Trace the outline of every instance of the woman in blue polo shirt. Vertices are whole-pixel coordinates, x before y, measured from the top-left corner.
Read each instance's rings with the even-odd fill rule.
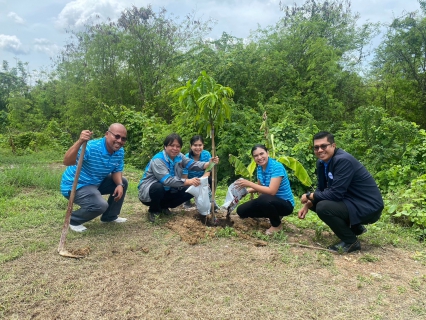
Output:
[[[276,160],[270,157],[267,148],[261,144],[257,144],[252,148],[251,153],[257,165],[257,176],[258,180],[257,184],[244,179],[240,179],[235,182],[236,187],[247,187],[249,193],[258,193],[259,197],[242,204],[237,207],[237,214],[242,218],[258,218],[260,217],[269,218],[272,226],[265,232],[269,235],[282,230],[282,225],[281,221],[283,217],[291,214],[294,207],[294,200],[290,186],[286,170],[282,164]]]
[[[200,135],[194,135],[190,140],[190,150],[185,156],[195,161],[199,161],[208,162],[211,157],[210,151],[204,150],[204,138]],[[183,170],[182,178],[188,178],[190,179],[195,178],[208,177],[208,181],[211,188],[211,181],[210,172],[200,171],[189,170],[185,168]],[[189,200],[184,203],[184,208],[191,208],[191,200]]]

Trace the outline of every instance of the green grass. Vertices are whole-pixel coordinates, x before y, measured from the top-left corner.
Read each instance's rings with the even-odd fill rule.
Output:
[[[62,173],[64,169],[59,159],[55,158],[47,159],[48,155],[53,156],[50,154],[34,154],[30,156],[15,156],[11,154],[5,155],[2,154],[2,160],[0,164],[0,174],[2,177],[2,182],[0,185],[0,199],[4,198],[9,199],[22,192],[24,188],[37,188],[42,191],[45,190],[58,190]],[[4,210],[0,210],[0,216],[2,211]]]
[[[217,228],[215,235],[218,237],[225,237],[223,238],[236,237],[237,235],[237,234],[234,228],[227,226],[223,228]]]
[[[365,253],[367,254],[365,254],[358,260],[365,262],[375,262],[379,261],[379,258],[378,257],[371,254]]]

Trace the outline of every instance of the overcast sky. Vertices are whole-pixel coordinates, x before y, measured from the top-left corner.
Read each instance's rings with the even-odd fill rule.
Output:
[[[121,11],[134,5],[138,7],[145,7],[150,3],[156,12],[159,7],[164,7],[168,12],[181,17],[193,11],[203,20],[213,18],[217,22],[210,36],[217,39],[224,31],[234,36],[244,38],[259,25],[263,27],[274,24],[282,15],[279,9],[279,0],[156,0],[150,1],[138,0],[0,0],[0,64],[4,59],[13,67],[17,60],[29,63],[29,70],[51,70],[50,57],[55,56],[70,36],[64,32],[66,28],[81,28],[89,18],[98,15],[102,17],[117,18]],[[418,0],[352,0],[352,11],[360,13],[361,21],[382,22],[388,22],[394,17],[398,16],[404,11],[412,11],[419,10]],[[305,0],[280,0],[284,5],[293,3],[302,4]]]

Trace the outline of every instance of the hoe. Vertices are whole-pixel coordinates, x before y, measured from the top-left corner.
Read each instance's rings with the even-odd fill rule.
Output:
[[[65,242],[69,227],[71,215],[73,207],[73,203],[75,195],[79,177],[86,148],[87,142],[86,140],[82,145],[82,147],[73,183],[72,188],[69,199],[68,206],[67,210],[60,240],[58,250],[59,255],[66,257],[73,258],[77,258],[77,259],[86,257],[82,251],[88,251],[88,249],[84,250],[78,250],[70,252],[65,249]]]

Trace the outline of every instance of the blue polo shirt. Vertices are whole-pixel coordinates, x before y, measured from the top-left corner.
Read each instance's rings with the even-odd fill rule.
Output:
[[[99,186],[104,179],[111,173],[122,172],[124,167],[124,149],[122,148],[112,154],[109,153],[106,147],[106,138],[104,138],[88,141],[79,178],[78,180],[77,189],[89,185],[94,185]],[[61,184],[60,188],[63,195],[68,197],[72,187],[79,158],[80,159],[81,147],[77,154],[76,165],[68,166],[62,176]]]
[[[189,171],[185,168],[183,171],[183,174],[187,174],[188,175],[188,179],[193,179],[191,178],[197,177],[199,178],[203,176],[205,172],[203,171]],[[209,162],[211,158],[211,156],[210,152],[206,150],[202,150],[199,161],[204,162]],[[188,152],[185,156],[191,159],[193,159],[193,156],[189,153]]]
[[[280,185],[276,194],[276,196],[284,200],[287,200],[291,202],[293,206],[295,205],[293,196],[288,178],[287,173],[283,165],[275,159],[269,158],[267,165],[265,170],[263,170],[262,166],[257,166],[257,177],[260,182],[262,186],[266,186],[269,187],[271,179],[274,178],[282,177]]]

